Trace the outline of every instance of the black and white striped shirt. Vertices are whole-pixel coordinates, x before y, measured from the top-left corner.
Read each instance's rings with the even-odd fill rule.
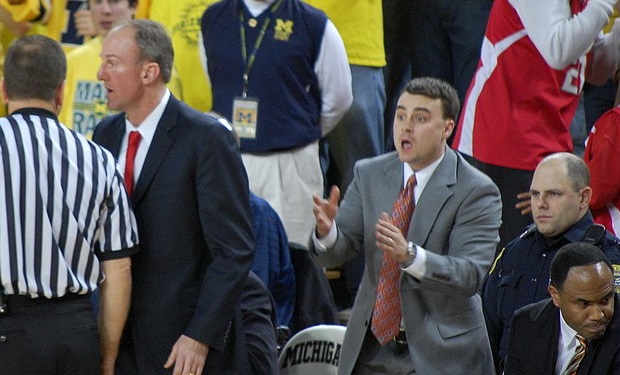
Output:
[[[0,118],[0,279],[5,294],[52,298],[61,297],[68,293],[84,294],[93,291],[103,279],[99,261],[129,256],[137,251],[138,238],[136,221],[114,159],[109,152],[59,123],[55,115],[43,109],[28,108],[17,111],[8,117]]]

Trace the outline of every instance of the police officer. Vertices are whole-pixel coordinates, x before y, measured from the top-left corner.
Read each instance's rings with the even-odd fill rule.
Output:
[[[514,312],[522,306],[548,298],[549,267],[554,254],[565,244],[578,241],[588,241],[597,244],[604,252],[613,266],[616,287],[620,286],[620,240],[594,223],[588,208],[593,191],[589,186],[590,176],[587,166],[579,157],[569,153],[557,153],[548,156],[539,163],[535,171],[530,188],[531,198],[531,207],[534,223],[522,235],[508,243],[496,259],[486,279],[482,289],[483,308],[490,342],[497,370],[499,374],[507,351],[510,323]]]

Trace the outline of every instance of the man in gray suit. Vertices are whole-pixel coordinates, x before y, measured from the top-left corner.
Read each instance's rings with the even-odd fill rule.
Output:
[[[340,359],[339,374],[492,374],[494,369],[478,292],[486,272],[492,261],[497,243],[501,212],[499,191],[489,178],[472,167],[445,143],[454,128],[459,109],[457,92],[445,82],[431,78],[417,78],[409,83],[399,98],[393,126],[395,152],[357,162],[353,180],[339,209],[339,190],[333,187],[328,200],[314,196],[315,232],[311,241],[311,249],[319,263],[328,267],[337,266],[364,250],[367,264],[345,336]],[[394,338],[381,345],[370,328],[376,303],[378,282],[384,254],[398,265],[398,279],[394,282],[400,295],[401,329]],[[417,182],[414,188],[415,208],[405,237],[388,215],[401,189],[413,173]]]

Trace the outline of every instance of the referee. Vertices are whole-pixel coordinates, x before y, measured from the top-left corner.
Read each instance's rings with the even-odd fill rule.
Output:
[[[56,117],[62,104],[66,65],[65,56],[59,44],[48,37],[33,35],[16,40],[7,51],[1,88],[10,116],[0,119],[0,282],[2,297],[0,304],[0,375],[113,374],[118,346],[129,307],[131,287],[130,256],[139,250],[136,224],[121,178],[111,154],[59,123]],[[88,295],[100,286],[99,331]]]

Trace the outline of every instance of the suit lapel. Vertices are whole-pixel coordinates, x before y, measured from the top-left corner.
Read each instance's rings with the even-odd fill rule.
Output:
[[[378,197],[381,201],[381,206],[386,208],[387,213],[391,214],[393,206],[401,190],[404,186],[404,178],[403,163],[398,159],[398,155],[395,153],[393,159],[388,159],[383,168],[384,174],[383,176],[379,176],[379,179],[384,182],[384,186],[386,187],[385,193]]]
[[[549,300],[545,305],[544,309],[540,314],[545,318],[535,320],[532,325],[531,329],[528,334],[532,335],[532,343],[531,347],[539,351],[538,355],[533,356],[531,369],[542,369],[542,374],[554,375],[556,364],[558,357],[558,350],[560,331],[560,314],[558,308]],[[551,331],[551,334],[539,334],[546,331]],[[541,361],[537,364],[535,361]]]
[[[123,138],[125,135],[125,118],[124,114],[122,114],[112,120],[112,124],[110,126],[110,132],[106,133],[106,132],[101,133],[100,140],[99,138],[98,143],[104,147],[113,154],[116,160],[118,160],[121,146]]]
[[[456,168],[457,158],[454,151],[446,147],[446,150],[444,158],[434,171],[419,199],[414,212],[408,234],[408,238],[414,238],[417,244],[424,246],[427,240],[433,226],[438,217],[441,210],[445,203],[453,194],[451,188],[456,182]]]
[[[132,202],[134,206],[137,206],[160,167],[166,155],[174,142],[174,132],[171,131],[177,126],[179,104],[173,96],[170,96],[168,103],[157,126],[152,142],[150,146],[143,166],[132,196]]]

